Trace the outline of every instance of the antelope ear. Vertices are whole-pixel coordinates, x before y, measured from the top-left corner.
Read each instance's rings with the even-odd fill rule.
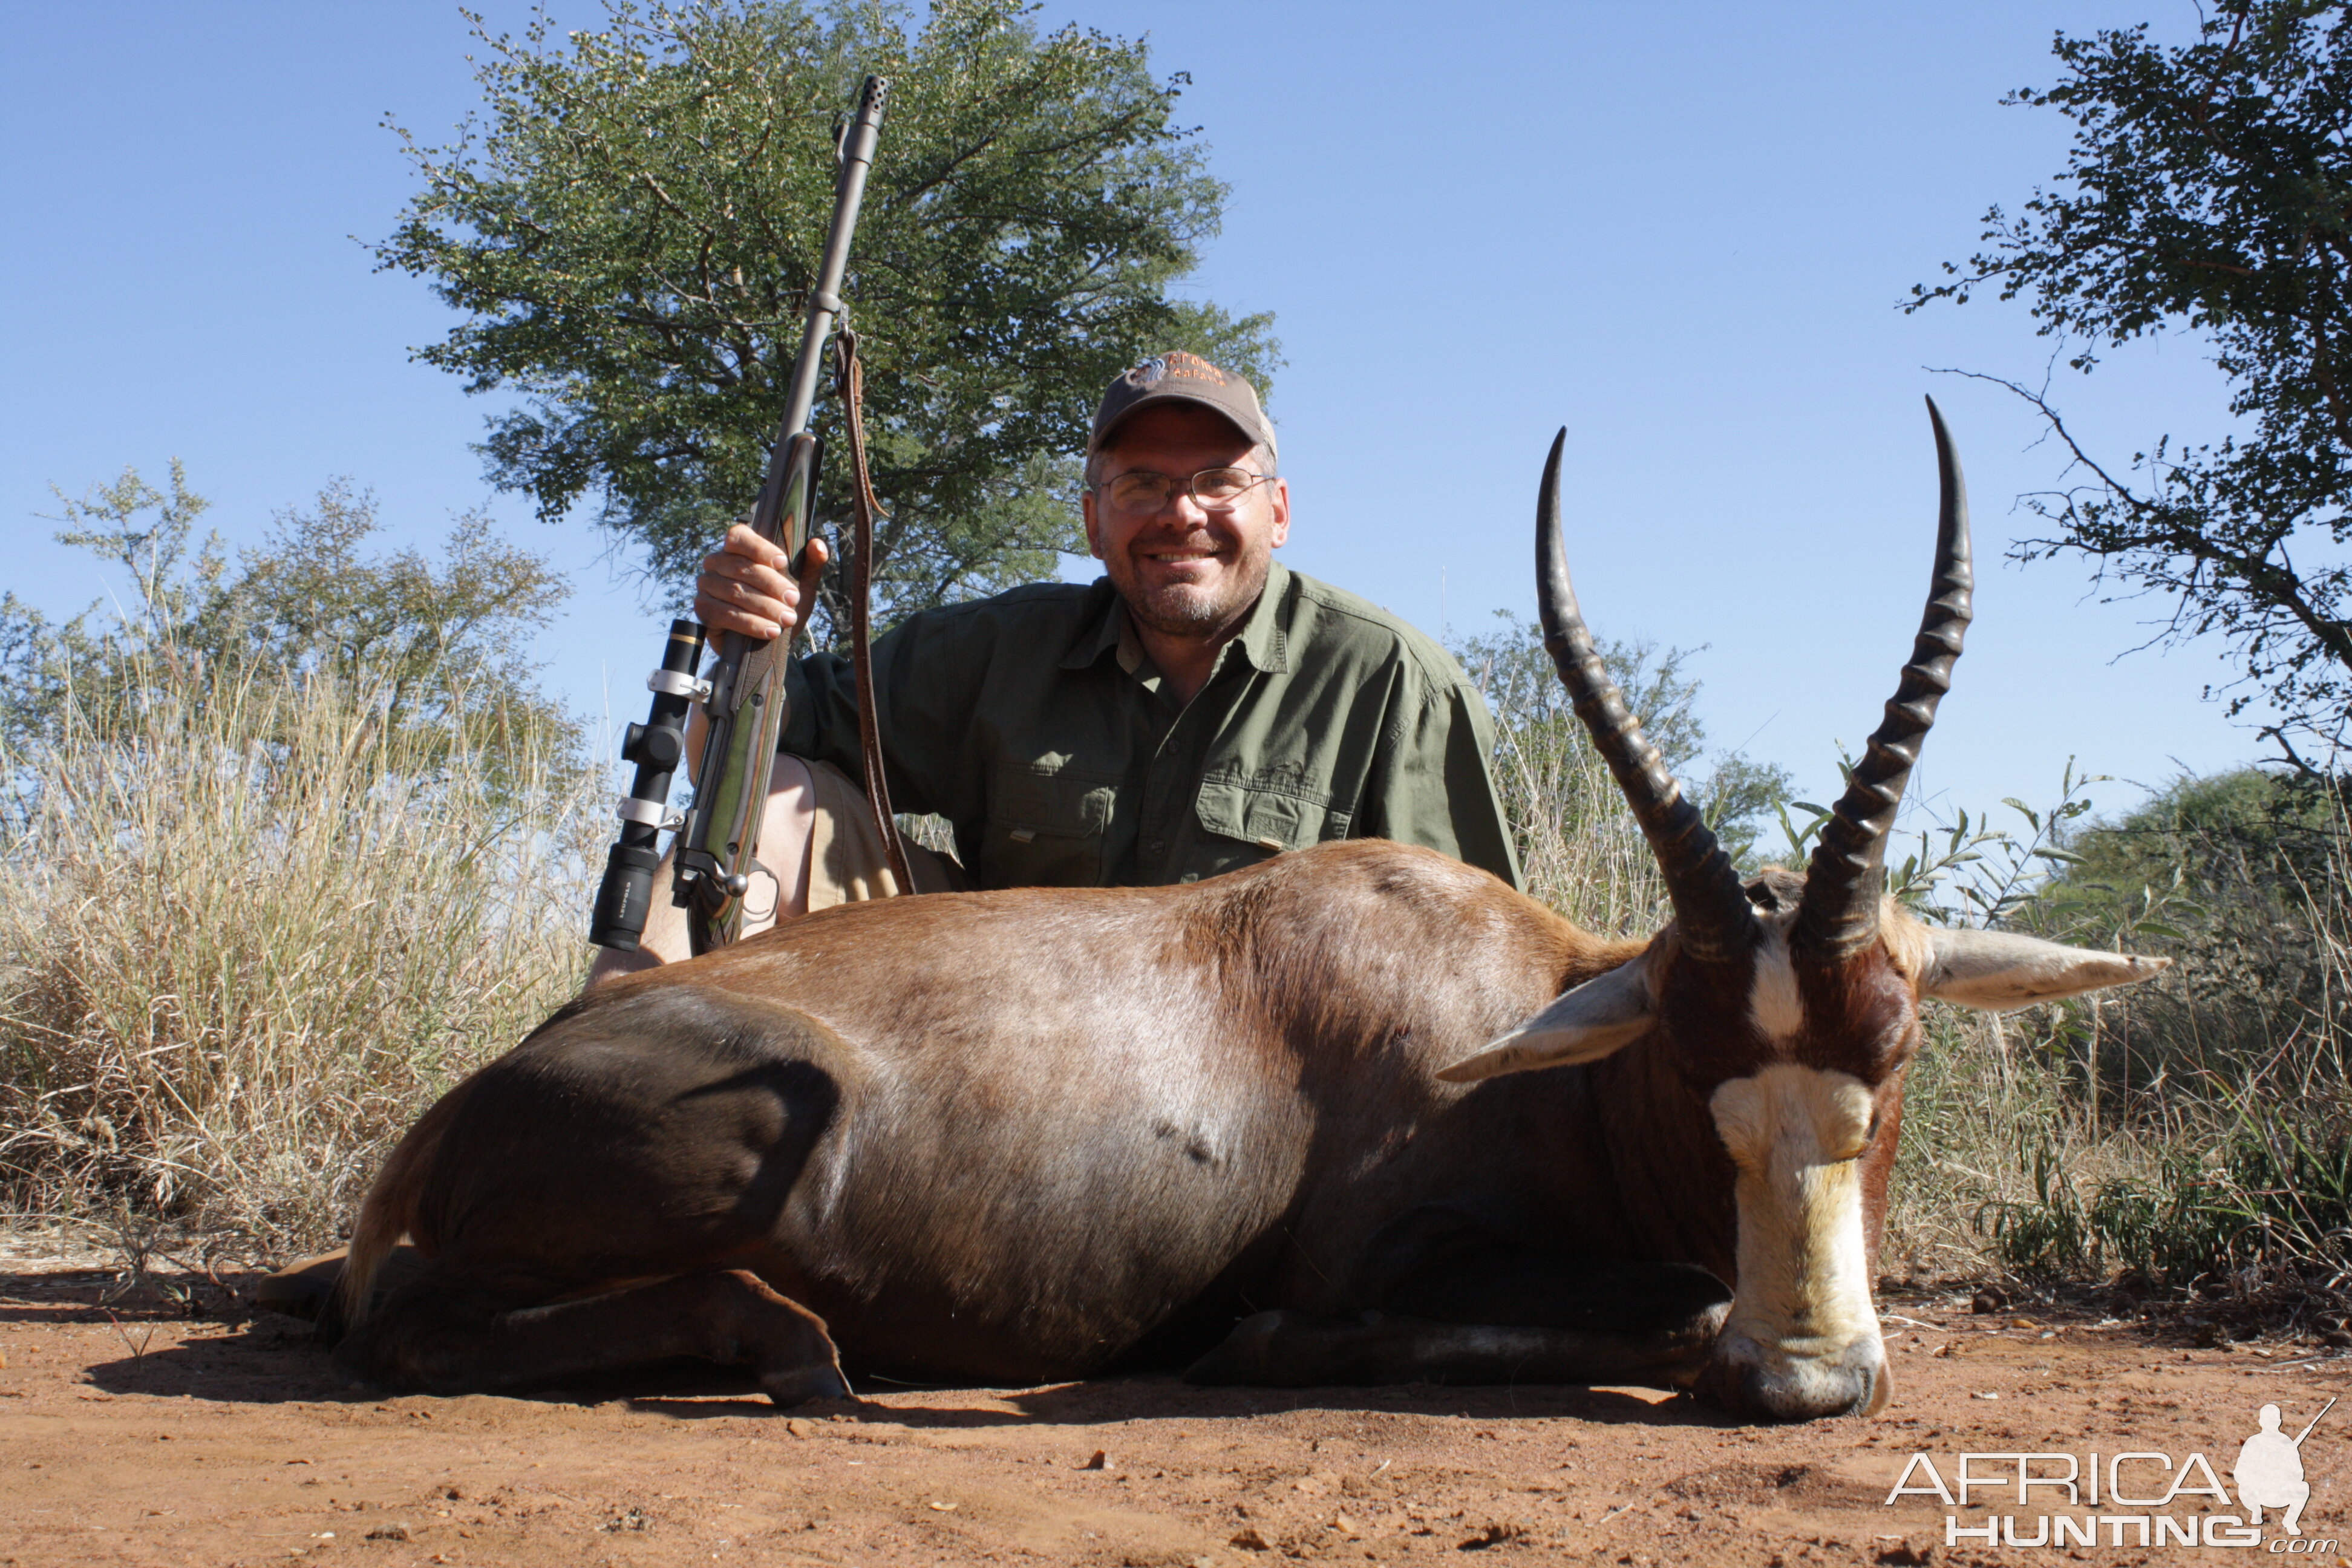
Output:
[[[1929,963],[1922,979],[1921,994],[1939,1000],[1995,1012],[2010,1011],[2038,1003],[2148,980],[2170,965],[2171,960],[2074,948],[2023,935],[1970,930],[1934,928],[1928,931]]]
[[[1505,1074],[1592,1060],[1608,1055],[1648,1031],[1654,1016],[1645,953],[1563,994],[1532,1019],[1469,1057],[1440,1070],[1436,1076],[1449,1082],[1472,1082]]]

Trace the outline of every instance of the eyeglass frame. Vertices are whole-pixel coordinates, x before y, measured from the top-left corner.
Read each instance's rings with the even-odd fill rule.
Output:
[[[1261,486],[1278,478],[1277,474],[1255,472],[1236,463],[1200,469],[1188,476],[1174,476],[1150,469],[1131,469],[1084,488],[1087,492],[1102,497],[1113,506],[1118,505],[1107,495],[1110,486],[1125,479],[1145,474],[1169,481],[1170,489],[1151,513],[1139,513],[1124,507],[1118,508],[1134,515],[1152,515],[1174,502],[1180,495],[1188,497],[1204,510],[1223,512],[1236,510],[1248,494]],[[1199,496],[1196,485],[1204,475],[1234,472],[1250,475],[1250,482],[1229,500],[1213,501]],[[1181,489],[1177,489],[1181,477]]]

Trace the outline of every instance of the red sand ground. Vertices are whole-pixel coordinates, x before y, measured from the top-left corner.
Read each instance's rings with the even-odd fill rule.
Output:
[[[1974,1316],[1958,1297],[1887,1300],[1895,1395],[1884,1415],[1786,1428],[1741,1428],[1697,1403],[1644,1389],[1198,1390],[1159,1377],[1017,1390],[875,1390],[867,1402],[784,1415],[740,1392],[378,1399],[338,1387],[303,1324],[268,1315],[236,1323],[185,1316],[152,1291],[106,1304],[109,1273],[0,1258],[0,1563],[261,1564],[298,1557],[357,1564],[922,1563],[1261,1564],[1283,1560],[1463,1562],[1457,1552],[1492,1551],[1502,1563],[1774,1564],[2253,1561],[2254,1553],[2121,1544],[2063,1551],[1944,1544],[1944,1508],[1932,1498],[1882,1501],[1913,1451],[1930,1452],[1948,1479],[1962,1451],[2204,1451],[2224,1481],[2263,1401],[2283,1405],[2291,1431],[2352,1382],[2352,1361],[2293,1348],[2162,1349],[2126,1328]],[[2343,1479],[2352,1450],[2351,1400],[2306,1443],[2307,1539],[2352,1538]],[[168,1274],[162,1280],[218,1304],[211,1286]]]

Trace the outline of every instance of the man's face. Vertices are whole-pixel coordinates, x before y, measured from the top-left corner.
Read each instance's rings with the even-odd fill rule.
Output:
[[[1091,552],[1100,560],[1132,616],[1145,627],[1173,637],[1205,638],[1231,630],[1244,617],[1265,586],[1272,550],[1286,542],[1289,509],[1286,482],[1278,479],[1253,487],[1228,510],[1206,510],[1185,490],[1181,481],[1204,469],[1234,466],[1264,472],[1264,455],[1252,461],[1253,443],[1212,410],[1181,405],[1162,405],[1141,410],[1118,427],[1112,446],[1098,456],[1096,479],[1101,486],[1125,473],[1150,470],[1179,480],[1165,504],[1147,515],[1121,510],[1102,489],[1085,492],[1082,506]]]

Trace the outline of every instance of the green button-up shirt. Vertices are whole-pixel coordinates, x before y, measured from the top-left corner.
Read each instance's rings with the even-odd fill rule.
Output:
[[[1191,703],[1179,705],[1146,653],[1109,582],[1040,584],[913,616],[874,643],[873,658],[888,782],[897,810],[941,815],[953,826],[960,858],[979,887],[1165,884],[1217,875],[1322,839],[1373,836],[1427,846],[1519,883],[1514,851],[1491,773],[1492,727],[1484,704],[1454,659],[1431,639],[1365,601],[1273,563],[1263,595]],[[860,774],[855,690],[846,659],[823,653],[797,660],[786,678],[790,709],[781,749]]]

